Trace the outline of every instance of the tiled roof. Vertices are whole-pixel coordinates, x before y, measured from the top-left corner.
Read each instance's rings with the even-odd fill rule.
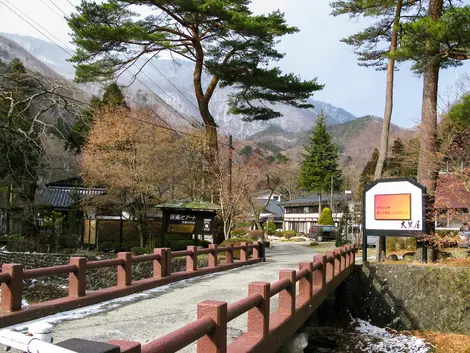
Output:
[[[266,208],[265,208],[263,213],[270,213],[274,215],[275,217],[279,217],[282,218],[284,214],[283,210],[280,206],[280,204],[278,201],[270,200]],[[255,201],[257,201],[259,205],[263,206],[266,202],[266,200],[259,199]]]
[[[467,179],[469,177],[464,178],[457,175],[452,174],[448,173],[449,174],[442,174],[438,176],[436,188],[436,194],[435,207],[439,209],[466,209],[470,207],[470,192],[466,189],[465,184],[463,179]]]
[[[318,203],[319,197],[318,195],[313,195],[315,196],[310,196],[302,198],[299,198],[292,200],[280,203],[281,206],[307,206]],[[352,194],[334,194],[333,197],[333,201],[345,201],[354,199],[354,195]],[[321,197],[321,201],[324,202],[328,202],[331,200],[331,196],[327,195],[322,195]]]
[[[204,211],[216,211],[220,209],[220,207],[216,205],[209,202],[201,201],[186,201],[183,200],[179,201],[170,201],[164,204],[157,205],[154,207],[158,208],[181,209],[203,210]]]
[[[105,194],[106,190],[102,188],[64,187],[55,187],[51,186],[44,189],[39,196],[39,204],[43,205],[47,205],[51,206],[55,208],[69,208],[73,203],[77,201],[74,195],[75,192],[81,202],[82,201],[88,198]]]

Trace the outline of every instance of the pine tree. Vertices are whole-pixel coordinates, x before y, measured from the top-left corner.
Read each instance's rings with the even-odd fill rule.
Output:
[[[327,207],[322,210],[318,223],[320,225],[334,225],[334,219],[333,221],[332,211]]]
[[[366,185],[371,183],[374,179],[374,174],[379,157],[379,152],[377,148],[375,148],[372,154],[371,158],[367,163],[362,172],[359,180],[360,186],[358,192],[361,195]]]
[[[343,208],[342,212],[342,216],[339,223],[338,232],[336,239],[336,244],[334,244],[338,247],[350,242],[347,240],[347,236],[348,228],[351,223],[352,217],[349,208],[350,207],[346,204]]]
[[[405,156],[405,147],[403,143],[400,138],[394,140],[391,150],[391,156],[387,159],[386,168],[387,175],[394,177],[405,177],[403,165]]]
[[[331,188],[331,181],[333,178],[333,191],[339,191],[342,186],[342,174],[338,167],[338,151],[335,145],[332,143],[331,136],[327,131],[326,124],[326,117],[321,112],[310,135],[308,145],[303,146],[305,151],[302,156],[303,158],[300,175],[300,185],[303,190],[307,192],[317,192],[319,195],[319,206],[321,210],[321,195],[330,192]]]
[[[98,110],[106,106],[109,107],[129,109],[123,93],[121,89],[117,83],[112,83],[105,87],[102,100],[95,96],[90,100],[90,107],[88,110],[84,111],[82,115],[71,127],[60,119],[58,121],[58,129],[66,139],[65,144],[65,148],[77,154],[80,154],[85,144],[94,121],[94,116]]]
[[[470,58],[470,6],[461,2],[455,3],[448,0],[429,0],[427,7],[422,8],[428,13],[418,21],[403,25],[403,32],[401,45],[395,55],[398,60],[413,60],[412,69],[417,73],[423,75],[423,90],[419,161],[418,166],[418,181],[426,187],[429,194],[434,194],[439,169],[437,149],[437,114],[438,88],[440,69],[462,65],[462,61]]]
[[[358,62],[359,66],[374,67],[378,70],[386,70],[387,74],[384,115],[381,138],[379,156],[374,175],[374,179],[380,179],[382,175],[388,151],[389,133],[393,107],[393,96],[395,61],[394,55],[399,45],[401,24],[415,21],[421,18],[417,1],[406,2],[402,0],[370,0],[366,1],[358,0],[342,0],[331,3],[334,15],[348,14],[351,18],[372,17],[378,20],[363,30],[342,40],[355,48],[355,52],[358,56]],[[403,12],[405,16],[401,17]]]
[[[323,88],[315,79],[305,81],[293,74],[283,74],[280,68],[268,65],[285,57],[275,47],[281,37],[298,32],[298,28],[287,25],[283,12],[275,11],[269,14],[253,14],[250,8],[251,0],[186,0],[182,1],[166,0],[151,1],[145,0],[110,0],[97,3],[85,0],[77,8],[78,13],[71,14],[68,21],[77,50],[71,61],[76,63],[76,82],[112,80],[119,71],[134,64],[140,68],[148,64],[153,56],[166,53],[194,62],[194,72],[191,80],[200,115],[205,125],[208,144],[208,164],[214,164],[217,148],[217,125],[209,107],[217,86],[231,86],[237,89],[230,101],[231,113],[241,115],[247,121],[272,119],[282,115],[264,102],[281,103],[303,108],[312,107],[306,101],[313,92]],[[145,18],[130,9],[136,5],[149,14]],[[212,75],[208,85],[203,82],[204,72]]]

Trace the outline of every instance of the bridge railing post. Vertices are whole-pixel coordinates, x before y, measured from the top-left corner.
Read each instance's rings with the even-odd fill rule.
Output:
[[[258,242],[255,243],[256,247],[253,248],[253,259],[259,259],[260,257],[260,253],[262,252],[260,252],[262,244],[262,243],[258,241]]]
[[[295,312],[295,308],[296,302],[295,304],[296,294],[296,270],[281,270],[279,273],[279,279],[288,279],[290,283],[289,287],[279,293],[279,312],[282,314],[286,314],[293,318]]]
[[[270,282],[254,282],[249,284],[248,295],[259,294],[263,299],[260,305],[248,311],[248,334],[255,337],[264,338],[268,336],[269,332],[270,304]]]
[[[346,266],[348,267],[353,263],[352,260],[353,256],[352,249],[353,246],[350,244],[349,244],[345,246],[346,254]]]
[[[299,270],[301,270],[305,268],[308,269],[309,273],[306,277],[302,278],[299,282],[299,296],[302,300],[302,303],[309,301],[312,298],[313,294],[313,263],[311,262],[300,262],[299,265]]]
[[[227,244],[227,246],[226,247],[230,248],[229,249],[225,251],[225,264],[229,264],[233,263],[233,249],[234,245],[232,242],[231,244]]]
[[[328,282],[332,280],[334,276],[335,270],[335,262],[334,258],[335,254],[333,251],[327,251],[326,253],[327,257],[326,268],[326,282]]]
[[[77,272],[70,272],[69,277],[69,297],[84,297],[86,294],[86,258],[82,257],[72,257],[69,264],[77,266]]]
[[[347,266],[347,259],[346,248],[347,247],[343,246],[340,248],[341,254],[341,271],[344,271]]]
[[[247,242],[242,242],[241,244],[244,248],[243,247],[240,251],[240,261],[247,261],[249,257],[249,253],[248,244]]]
[[[118,286],[123,287],[131,285],[132,275],[132,253],[128,252],[120,252],[122,253],[118,253],[118,258],[124,260],[124,264],[119,266],[118,266],[117,270],[118,278]]]
[[[217,244],[210,244],[209,247],[209,249],[213,250],[208,254],[208,267],[217,267],[218,263],[217,252]]]
[[[334,276],[336,277],[341,271],[342,270],[341,265],[341,251],[339,248],[335,248],[337,249],[334,249]]]
[[[156,278],[161,278],[166,277],[170,274],[168,272],[167,260],[169,248],[157,248],[155,249],[154,250],[154,254],[160,256],[159,260],[154,260],[153,263],[153,277]]]
[[[10,276],[10,280],[6,283],[1,283],[1,311],[6,312],[10,312],[21,311],[22,307],[23,281],[23,265],[19,264],[2,264],[2,273],[8,273]]]
[[[227,349],[227,325],[228,321],[227,314],[227,302],[209,300],[198,304],[198,319],[209,317],[215,322],[216,326],[214,330],[209,334],[204,336],[197,340],[197,353],[226,353]]]
[[[187,250],[192,252],[191,253],[191,254],[186,256],[186,271],[190,272],[194,272],[197,271],[197,246],[187,246]]]
[[[113,341],[108,341],[107,343],[112,345],[117,346],[120,348],[120,353],[141,353],[141,344],[137,342],[128,341],[116,340],[111,340]]]
[[[326,281],[326,273],[327,259],[327,255],[323,254],[317,254],[313,256],[314,263],[319,261],[322,265],[322,267],[321,268],[314,271],[313,276],[313,283],[314,291],[318,291],[322,289],[325,285]]]

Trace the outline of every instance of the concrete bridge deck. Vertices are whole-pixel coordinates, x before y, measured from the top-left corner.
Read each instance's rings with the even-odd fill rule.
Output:
[[[195,278],[190,281],[175,283],[155,291],[151,291],[148,297],[144,299],[119,305],[114,304],[110,305],[102,312],[77,319],[69,318],[55,325],[53,332],[54,341],[58,342],[71,338],[79,338],[105,342],[109,340],[126,340],[144,343],[154,340],[183,326],[197,318],[197,304],[208,299],[225,301],[230,304],[247,296],[249,282],[259,281],[276,282],[279,278],[279,269],[298,269],[299,261],[312,261],[314,253],[321,253],[334,247],[333,243],[324,243],[317,247],[310,247],[304,243],[275,243],[272,248],[266,250],[267,262],[232,270],[222,273]],[[228,343],[240,335],[247,329],[246,314],[229,323],[228,334]],[[277,309],[277,298],[273,298],[271,306],[272,313]],[[195,350],[195,343],[182,350],[181,352],[191,352]],[[43,318],[44,322],[49,318]]]

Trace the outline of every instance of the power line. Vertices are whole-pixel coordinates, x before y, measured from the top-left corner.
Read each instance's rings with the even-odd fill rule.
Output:
[[[3,0],[5,1],[11,6],[21,13],[23,15],[33,22],[48,34],[54,38],[59,42],[66,48],[71,49],[70,47],[59,39],[40,24],[33,19],[20,9],[13,4],[8,0]],[[71,57],[73,55],[69,53],[68,53]]]
[[[23,17],[14,10],[7,5],[1,0],[0,0],[0,4],[1,3],[8,9],[23,20],[49,40],[56,45],[68,55],[71,55],[67,51],[58,44],[48,36],[45,34],[30,22]]]
[[[66,53],[70,56],[73,56],[48,36],[46,35],[40,30],[26,19],[20,15],[14,10],[8,6],[1,0],[0,0],[0,4],[1,3],[11,11],[48,39]],[[139,104],[143,108],[149,110],[157,117],[169,127],[167,128],[160,125],[154,125],[164,129],[168,129],[178,134],[184,134],[194,136],[190,133],[179,131],[170,126],[159,114],[152,109],[143,107]],[[165,102],[142,81],[136,75],[135,78],[147,88],[152,93],[156,96],[166,104],[178,114],[186,121],[189,123],[183,116],[167,103]],[[73,100],[90,106],[90,104],[80,101],[76,99],[55,93],[52,94]],[[282,171],[287,172],[288,171],[277,166],[273,164],[270,164],[274,167]],[[41,0],[47,7],[57,14],[55,11],[42,0]],[[51,0],[50,0],[59,10],[66,15],[64,11],[63,11]],[[130,117],[136,120],[141,120],[141,119]],[[208,127],[208,126],[199,122],[203,126]],[[221,143],[223,145],[227,145],[229,144]],[[57,15],[63,19],[61,15]],[[264,159],[264,162],[269,162]],[[158,86],[155,82],[154,84],[158,87]],[[236,151],[238,149],[232,148]],[[147,75],[146,76],[153,82]],[[195,126],[190,123],[194,128]],[[257,157],[259,155],[254,155]],[[135,66],[135,63],[132,64]],[[189,99],[188,97],[185,98]]]
[[[149,64],[162,76],[184,97],[196,108],[199,109],[199,107],[183,92],[162,72],[159,68],[154,65],[152,61],[150,61]]]
[[[53,0],[49,0],[58,10],[64,14],[65,18],[68,18],[68,16],[61,8],[57,6]]]
[[[39,0],[55,14],[61,19],[64,19],[60,14],[55,11],[57,10],[55,10],[43,0]]]

